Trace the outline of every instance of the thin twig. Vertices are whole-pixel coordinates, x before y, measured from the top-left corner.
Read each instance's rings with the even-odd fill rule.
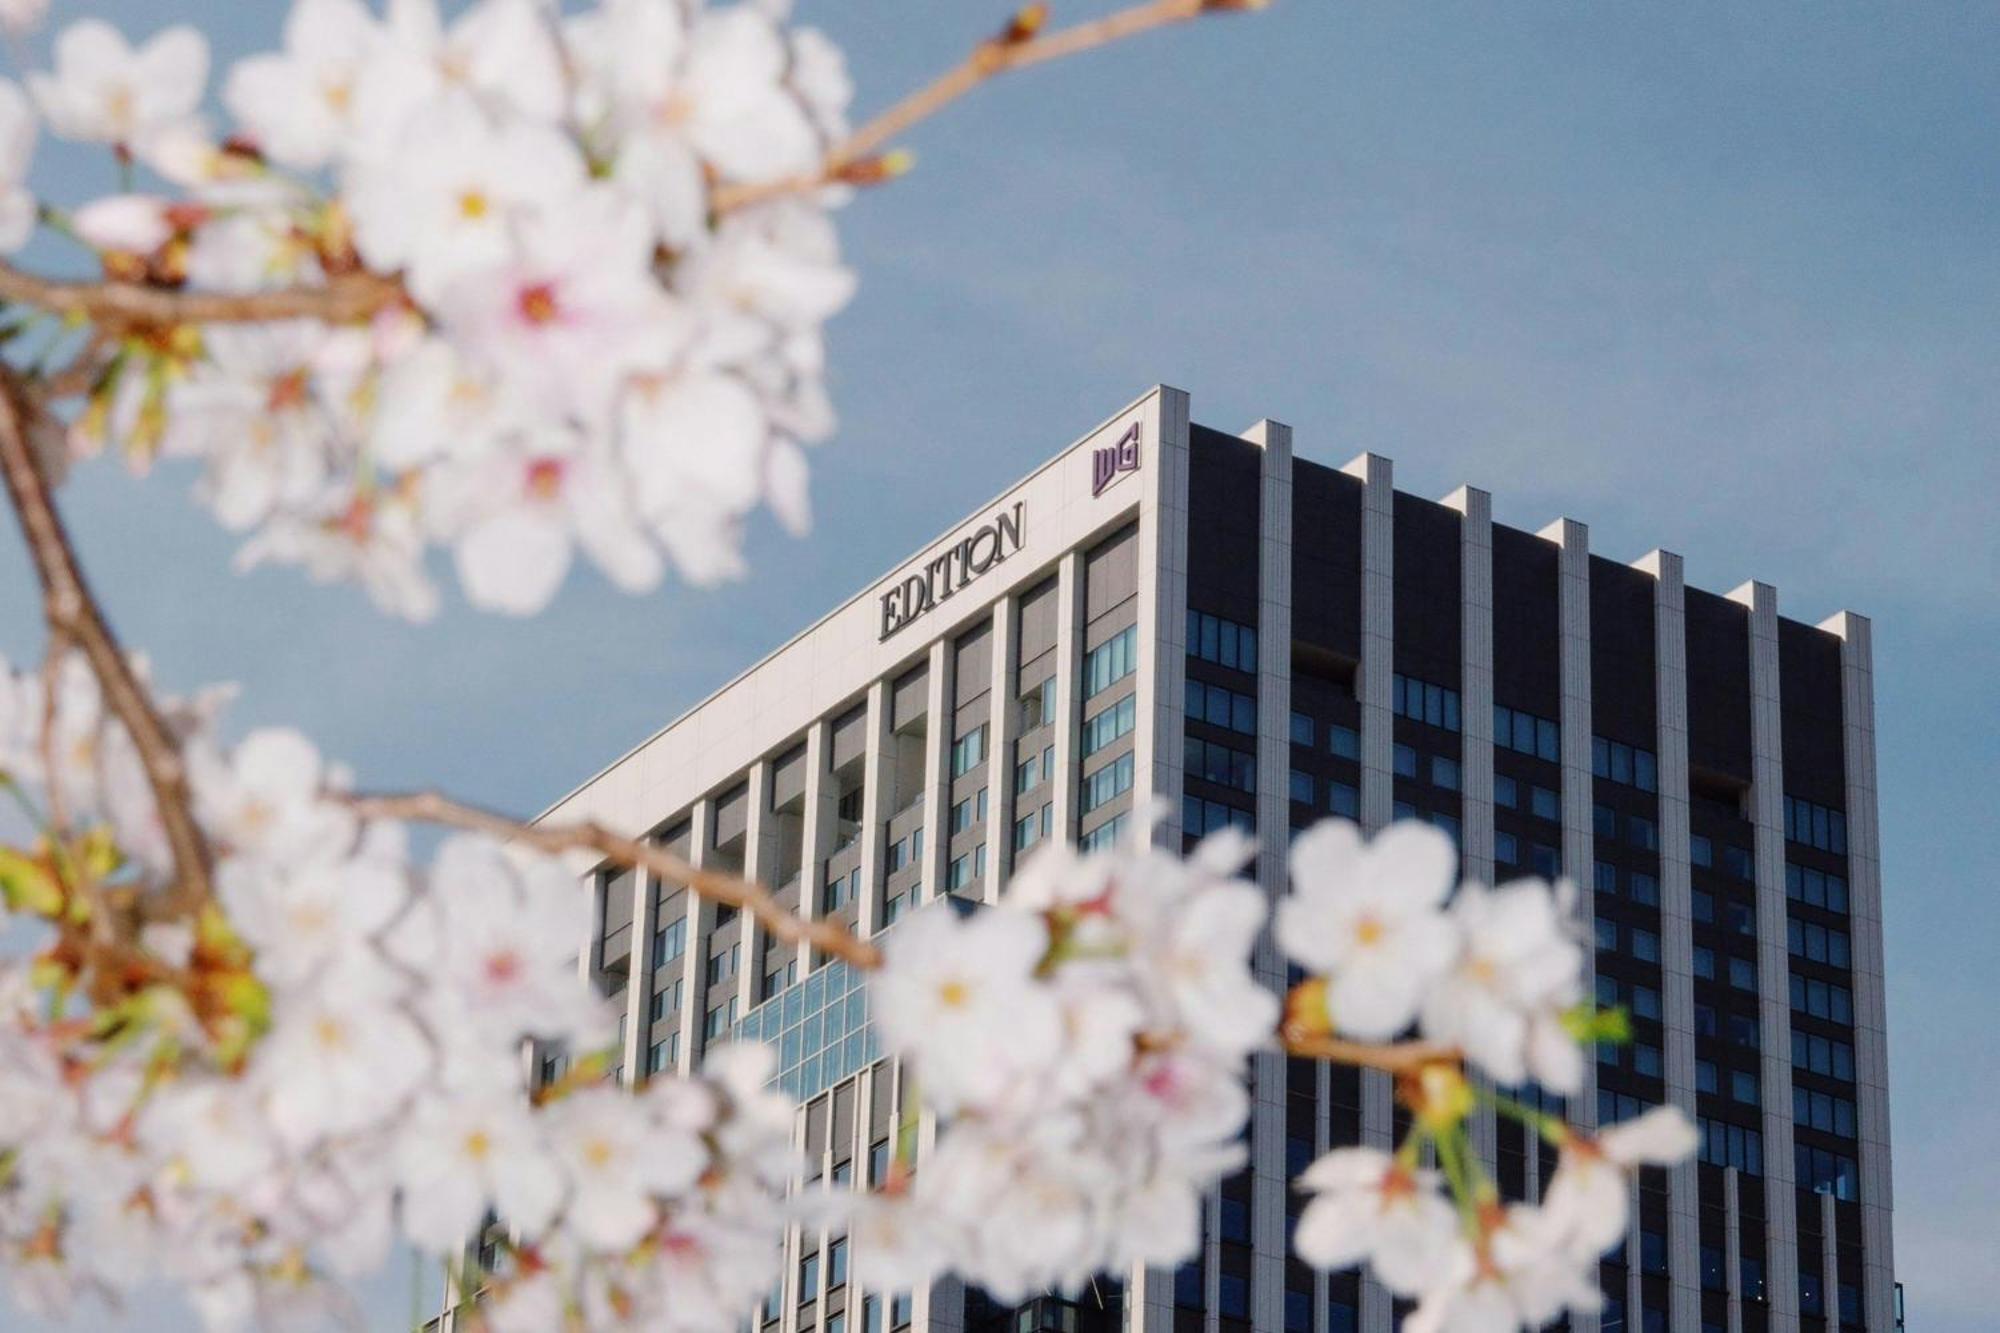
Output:
[[[724,213],[775,197],[806,192],[844,179],[854,168],[896,138],[988,80],[1004,73],[1065,57],[1214,12],[1261,8],[1264,0],[1145,0],[1112,14],[1046,33],[1037,32],[1041,7],[1030,6],[1021,16],[1036,15],[1035,24],[1023,28],[1020,18],[1001,33],[978,44],[963,62],[881,112],[829,151],[819,171],[772,181],[716,187],[712,203],[717,213]]]
[[[67,318],[86,319],[117,330],[159,328],[188,323],[246,323],[302,318],[338,323],[357,322],[407,298],[398,280],[363,271],[334,277],[322,286],[296,287],[249,293],[226,293],[177,290],[118,280],[93,282],[61,281],[36,276],[0,261],[0,300],[33,306]]]
[[[619,866],[645,869],[670,883],[682,884],[699,897],[750,912],[776,940],[789,944],[803,942],[865,970],[876,969],[882,961],[879,950],[828,919],[803,920],[790,912],[763,886],[729,874],[699,868],[659,846],[619,835],[593,821],[563,825],[533,825],[432,792],[397,794],[357,794],[345,798],[348,806],[363,817],[422,822],[483,833],[552,853],[588,850]]]
[[[0,471],[38,574],[52,647],[69,642],[82,652],[112,713],[126,726],[144,769],[174,861],[175,883],[152,907],[165,916],[182,916],[209,900],[211,889],[209,848],[193,814],[184,764],[177,742],[135,673],[83,576],[72,545],[58,513],[31,436],[37,416],[13,372],[0,367]]]
[[[1290,1055],[1379,1070],[1394,1074],[1412,1073],[1428,1065],[1444,1062],[1457,1063],[1462,1057],[1456,1048],[1420,1041],[1380,1044],[1362,1043],[1327,1035],[1310,1035],[1282,1031],[1280,1039],[1283,1050]]]

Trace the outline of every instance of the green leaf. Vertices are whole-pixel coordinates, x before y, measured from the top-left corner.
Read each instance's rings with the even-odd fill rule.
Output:
[[[1622,1007],[1601,1009],[1587,1002],[1574,1007],[1563,1015],[1562,1020],[1565,1029],[1574,1039],[1585,1044],[1625,1044],[1631,1040],[1631,1027],[1628,1012]]]

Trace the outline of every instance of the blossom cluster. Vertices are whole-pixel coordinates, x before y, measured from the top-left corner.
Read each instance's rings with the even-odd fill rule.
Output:
[[[225,528],[246,534],[242,560],[297,563],[317,578],[358,579],[390,612],[423,618],[437,605],[425,550],[448,547],[469,600],[519,614],[545,605],[580,549],[620,587],[646,589],[671,565],[697,583],[737,574],[743,522],[762,505],[794,531],[808,523],[804,446],[830,433],[821,329],[854,290],[828,215],[846,189],[818,182],[828,150],[843,134],[851,90],[840,52],[817,30],[789,26],[782,2],[709,9],[688,0],[605,0],[569,14],[539,0],[476,0],[446,20],[435,0],[395,0],[380,17],[359,0],[295,0],[278,50],[245,56],[220,77],[220,116],[208,104],[209,50],[198,31],[176,26],[134,45],[103,20],[80,19],[55,36],[52,67],[0,85],[0,252],[25,243],[38,213],[27,179],[37,129],[109,148],[129,180],[119,191],[47,210],[52,225],[84,244],[109,276],[164,289],[236,294],[341,286],[374,294],[361,310],[322,317],[105,328],[112,347],[71,436],[76,454],[115,446],[137,466],[165,456],[200,466],[199,494]]]
[[[1267,921],[1263,891],[1231,877],[1249,856],[1248,840],[1228,832],[1207,838],[1186,861],[1142,845],[1088,856],[1051,845],[1021,869],[1007,898],[965,916],[939,905],[896,928],[877,987],[882,1033],[941,1122],[934,1150],[856,1210],[856,1262],[893,1288],[952,1271],[1008,1300],[1139,1265],[1167,1267],[1198,1254],[1200,1196],[1242,1162],[1247,1056],[1272,1044],[1279,1001],[1252,971],[1253,949]],[[1624,1236],[1631,1173],[1683,1159],[1695,1146],[1692,1125],[1671,1107],[1592,1135],[1467,1079],[1467,1065],[1503,1088],[1533,1082],[1552,1094],[1579,1090],[1586,1041],[1617,1026],[1584,1003],[1570,888],[1527,879],[1504,885],[1457,884],[1457,850],[1429,825],[1398,823],[1369,841],[1354,825],[1332,820],[1299,835],[1290,854],[1291,887],[1272,920],[1276,942],[1308,975],[1286,1002],[1282,1037],[1294,1053],[1360,1061],[1417,1050],[1398,1080],[1413,1128],[1400,1148],[1338,1147],[1304,1171],[1295,1184],[1310,1195],[1293,1240],[1301,1259],[1329,1270],[1367,1262],[1392,1293],[1419,1302],[1407,1329],[1467,1333],[1540,1326],[1566,1309],[1595,1310],[1597,1259]],[[1470,1146],[1469,1116],[1483,1100],[1560,1148],[1560,1165],[1540,1205],[1503,1201]]]
[[[160,902],[171,867],[132,741],[76,657],[43,676],[0,669],[0,781],[35,834],[27,851],[0,850],[0,892],[27,953],[0,967],[0,1275],[24,1308],[59,1315],[163,1279],[184,1286],[212,1328],[301,1324],[339,1309],[338,1280],[378,1268],[396,1236],[448,1259],[489,1226],[505,1259],[485,1274],[484,1316],[497,1331],[564,1326],[727,1329],[769,1283],[784,1230],[793,1104],[767,1087],[773,1056],[757,1045],[714,1051],[698,1078],[658,1077],[636,1092],[582,1074],[550,1089],[529,1088],[525,1042],[558,1042],[583,1052],[606,1044],[614,1022],[575,965],[585,910],[573,873],[555,860],[472,835],[446,840],[426,867],[413,864],[398,824],[358,818],[341,798],[344,778],[297,732],[262,729],[227,747],[216,738],[219,694],[171,706],[202,827],[215,854],[215,900],[184,917],[163,913],[124,945],[115,924]]]
[[[1244,1078],[1250,1052],[1268,1043],[1278,1016],[1278,998],[1252,974],[1249,957],[1266,915],[1261,891],[1232,877],[1252,848],[1240,834],[1219,832],[1185,860],[1141,845],[1089,856],[1051,844],[1018,871],[1004,900],[961,919],[949,906],[935,906],[899,925],[888,942],[886,968],[873,982],[884,1045],[909,1059],[921,1098],[949,1123],[911,1177],[865,1201],[854,1221],[856,1263],[867,1279],[900,1290],[948,1270],[1010,1302],[1047,1289],[1073,1290],[1096,1273],[1179,1262],[1198,1246],[1201,1201],[1209,1187],[1243,1163],[1242,1135],[1250,1109]]]
[[[1695,1129],[1677,1108],[1661,1107],[1598,1134],[1583,1133],[1547,1113],[1472,1085],[1455,1064],[1439,1060],[1404,1076],[1400,1091],[1413,1116],[1411,1134],[1394,1154],[1366,1146],[1336,1148],[1304,1171],[1296,1184],[1311,1195],[1293,1238],[1299,1257],[1322,1268],[1346,1268],[1366,1261],[1392,1294],[1419,1302],[1404,1326],[1410,1333],[1493,1333],[1545,1324],[1567,1310],[1596,1311],[1598,1259],[1625,1237],[1631,1174],[1685,1159],[1696,1147]],[[1351,824],[1331,820],[1301,834],[1291,854],[1292,891],[1274,916],[1278,942],[1311,978],[1292,993],[1286,1031],[1309,1040],[1325,1033],[1378,1042],[1412,1028],[1503,1088],[1536,1083],[1546,1092],[1568,1096],[1582,1088],[1586,1039],[1617,1028],[1585,1005],[1573,886],[1526,879],[1495,887],[1457,882],[1457,850],[1443,832],[1414,821],[1392,825],[1369,841]],[[1471,1147],[1466,1120],[1482,1099],[1560,1149],[1559,1165],[1539,1204],[1503,1201]]]

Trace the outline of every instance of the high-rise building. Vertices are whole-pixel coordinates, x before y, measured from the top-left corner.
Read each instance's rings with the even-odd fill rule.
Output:
[[[1458,840],[1468,877],[1566,876],[1576,883],[1599,1001],[1629,1009],[1635,1040],[1604,1051],[1564,1113],[1587,1126],[1669,1101],[1699,1120],[1700,1158],[1639,1180],[1628,1241],[1602,1264],[1605,1312],[1570,1327],[1605,1333],[1891,1333],[1895,1307],[1870,622],[1845,611],[1814,625],[1780,616],[1774,589],[1753,581],[1724,596],[1685,586],[1680,557],[1658,549],[1627,562],[1592,553],[1585,525],[1565,518],[1532,532],[1493,522],[1489,494],[1466,486],[1437,501],[1395,491],[1389,459],[1367,454],[1334,468],[1295,457],[1291,429],[1267,420],[1236,436],[1189,423],[1187,394],[1164,386],[1146,394],[553,806],[546,820],[594,819],[775,887],[784,904],[872,937],[932,899],[991,900],[1043,840],[1105,845],[1160,812],[1152,837],[1176,848],[1226,824],[1255,833],[1260,881],[1278,894],[1291,833],[1321,818],[1430,820]],[[1005,1311],[951,1284],[907,1295],[856,1290],[839,1235],[794,1235],[779,1287],[751,1319],[759,1333],[1089,1333],[1122,1325],[1133,1333],[1387,1333],[1393,1306],[1371,1281],[1315,1274],[1287,1254],[1295,1172],[1331,1145],[1390,1142],[1398,1115],[1383,1077],[1270,1055],[1255,1062],[1250,1166],[1208,1202],[1203,1255],[1178,1271],[1122,1274],[1080,1297]],[[741,1033],[776,1045],[812,1181],[879,1179],[903,1108],[899,1071],[878,1056],[859,979],[682,890],[622,871],[594,876],[598,908],[582,965],[625,1005],[621,1077],[693,1067],[707,1045]],[[1512,1124],[1484,1121],[1477,1140],[1507,1193],[1536,1197],[1553,1156]],[[1275,989],[1287,978],[1267,946],[1256,966]]]

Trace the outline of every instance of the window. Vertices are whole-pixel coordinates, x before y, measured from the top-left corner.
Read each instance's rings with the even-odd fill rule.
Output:
[[[1838,855],[1845,855],[1847,851],[1846,824],[1843,812],[1787,795],[1784,804],[1785,834],[1787,839]]]
[[[1659,844],[1656,824],[1652,819],[1637,815],[1628,815],[1626,821],[1627,839],[1633,846],[1646,851],[1657,851]]]
[[[1761,1102],[1758,1074],[1752,1072],[1738,1069],[1730,1071],[1730,1086],[1732,1099],[1745,1105],[1756,1106]]]
[[[1033,845],[1037,839],[1040,820],[1038,813],[1032,811],[1015,822],[1013,836],[1013,847],[1017,852],[1025,850]]]
[[[1087,853],[1107,849],[1115,845],[1122,836],[1130,818],[1130,812],[1122,812],[1082,837],[1078,841],[1079,850]]]
[[[1460,696],[1456,690],[1397,674],[1392,677],[1392,709],[1397,715],[1447,730],[1456,731],[1460,730]]]
[[[683,916],[656,932],[654,938],[653,967],[658,968],[681,956],[684,951],[686,938],[686,918]]]
[[[1840,1201],[1858,1201],[1858,1169],[1853,1158],[1803,1144],[1795,1144],[1795,1177],[1798,1187],[1818,1193],[1831,1193]]]
[[[1203,1262],[1198,1259],[1178,1265],[1174,1275],[1174,1300],[1177,1307],[1194,1310],[1202,1309],[1205,1302]]]
[[[1295,711],[1290,714],[1290,739],[1292,744],[1310,748],[1314,747],[1316,730],[1313,717]]]
[[[1460,766],[1458,761],[1444,756],[1432,756],[1430,763],[1431,774],[1430,779],[1432,785],[1441,789],[1455,791],[1460,790]]]
[[[1631,1046],[1634,1072],[1642,1076],[1658,1078],[1663,1077],[1663,1064],[1661,1048],[1647,1043],[1636,1043]]]
[[[980,763],[984,759],[987,728],[983,723],[978,728],[954,741],[951,751],[950,775],[954,778],[962,776]]]
[[[1790,954],[1818,963],[1840,968],[1849,967],[1851,959],[1850,938],[1846,932],[1790,917],[1788,921],[1788,945]]]
[[[1536,786],[1531,789],[1530,804],[1531,813],[1538,818],[1551,821],[1561,821],[1560,799],[1556,791],[1544,787]]]
[[[1713,1165],[1736,1168],[1746,1174],[1762,1175],[1761,1134],[1756,1130],[1703,1117],[1698,1120],[1698,1128],[1701,1138],[1699,1160]]]
[[[1553,762],[1560,762],[1560,732],[1557,722],[1494,704],[1494,744]]]
[[[1711,839],[1701,835],[1693,835],[1690,840],[1690,859],[1693,866],[1707,868],[1713,867],[1713,848]]]
[[[1657,789],[1657,766],[1654,752],[1599,737],[1593,737],[1593,773],[1597,777],[1636,787],[1641,790],[1651,792]]]
[[[1515,778],[1497,773],[1493,779],[1493,801],[1496,806],[1512,809],[1518,805],[1518,788]]]
[[[1642,984],[1634,983],[1631,987],[1631,1007],[1633,1016],[1657,1021],[1662,1018],[1662,1006],[1660,993],[1657,989]]]
[[[1789,977],[1791,1007],[1815,1017],[1851,1026],[1853,1021],[1851,992],[1847,988],[1815,979],[1809,979],[1794,973]]]
[[[1628,874],[1629,891],[1631,900],[1640,905],[1657,907],[1659,903],[1659,889],[1657,877],[1648,873],[1633,871]]]
[[[1698,979],[1714,980],[1717,976],[1717,958],[1714,950],[1710,947],[1697,945],[1693,950],[1692,963],[1693,973]]]
[[[1127,753],[1108,765],[1084,776],[1081,785],[1081,812],[1087,814],[1132,788],[1135,770],[1135,755]]]
[[[1760,1035],[1758,1019],[1748,1015],[1732,1013],[1726,1016],[1724,1024],[1724,1034],[1727,1040],[1736,1045],[1751,1049],[1758,1048]]]
[[[1793,1029],[1791,1035],[1792,1062],[1795,1066],[1826,1077],[1852,1082],[1855,1076],[1853,1048],[1849,1043]]]
[[[1086,654],[1083,665],[1083,698],[1088,699],[1136,670],[1137,625],[1126,629]]]
[[[947,868],[945,892],[954,892],[965,887],[984,874],[985,844],[981,843],[971,852],[954,859]]]
[[[1695,1072],[1697,1092],[1714,1094],[1719,1092],[1719,1068],[1713,1061],[1697,1060]]]
[[[1644,1272],[1663,1276],[1668,1272],[1666,1235],[1662,1232],[1642,1229],[1640,1236],[1640,1266]]]
[[[1190,678],[1186,683],[1185,696],[1187,717],[1193,720],[1251,735],[1256,734],[1256,701],[1252,697]]]
[[[1852,1138],[1856,1136],[1856,1105],[1850,1099],[1794,1085],[1793,1090],[1794,1119],[1797,1123],[1827,1133]]]
[[[909,852],[908,838],[896,840],[888,849],[886,859],[886,872],[892,874],[899,870],[908,862]]]
[[[1183,831],[1185,835],[1197,837],[1225,827],[1235,827],[1246,832],[1254,832],[1254,816],[1248,812],[1221,803],[1190,796],[1183,796]]]
[[[1293,769],[1289,773],[1289,797],[1292,802],[1309,806],[1315,804],[1315,780],[1312,774]]]
[[[1514,834],[1504,831],[1495,831],[1495,857],[1497,862],[1512,865],[1520,864],[1518,840]]]
[[[1396,744],[1392,750],[1394,775],[1415,779],[1418,774],[1418,756],[1414,748],[1403,744]]]
[[[1188,651],[1191,656],[1226,667],[1252,673],[1257,670],[1257,632],[1253,628],[1190,608],[1188,615]]]
[[[1462,826],[1458,817],[1444,812],[1432,812],[1427,816],[1428,822],[1448,835],[1455,845],[1462,843]]]
[[[839,1238],[830,1242],[827,1252],[827,1280],[829,1288],[843,1286],[847,1280],[848,1258],[848,1242],[846,1238]]]
[[[1594,890],[1600,894],[1615,895],[1617,891],[1617,868],[1610,863],[1599,861],[1594,864]]]
[[[662,1041],[656,1042],[649,1048],[646,1061],[646,1071],[649,1075],[659,1073],[674,1066],[677,1062],[678,1033],[670,1035]]]
[[[800,1303],[816,1300],[819,1288],[819,1252],[815,1250],[802,1255],[799,1264],[799,1276],[798,1291]]]
[[[1756,933],[1754,910],[1750,905],[1735,901],[1727,901],[1724,905],[1724,913],[1725,923],[1733,933],[1753,938]]]
[[[978,792],[956,803],[950,812],[949,831],[954,835],[965,831],[976,823],[984,820],[986,813],[986,790],[982,787]]]
[[[845,1333],[846,1311],[838,1311],[828,1315],[825,1321],[825,1333]]]
[[[1358,819],[1359,792],[1357,788],[1351,784],[1330,779],[1327,785],[1328,798],[1327,802],[1329,813],[1348,819]]]
[[[1224,1272],[1220,1276],[1218,1309],[1223,1316],[1238,1319],[1247,1319],[1249,1315],[1248,1284],[1244,1277]]]
[[[1255,790],[1256,759],[1253,754],[1193,736],[1184,736],[1184,772],[1188,776],[1247,792]]]
[[[1746,849],[1732,844],[1724,846],[1722,859],[1725,872],[1739,879],[1750,880],[1755,879],[1751,854]]]
[[[866,1184],[872,1188],[879,1187],[887,1181],[891,1161],[890,1150],[890,1141],[885,1138],[873,1141],[869,1148],[867,1158],[867,1177]]]
[[[1019,701],[1019,730],[1024,733],[1056,721],[1056,678],[1051,674],[1033,689],[1023,694]]]
[[[1789,863],[1786,868],[1788,898],[1796,901],[1835,912],[1846,913],[1849,909],[1848,886],[1844,877]]]
[[[704,1029],[705,1036],[710,1039],[716,1039],[735,1025],[737,999],[732,995],[725,1006],[709,1011],[706,1018]]]
[[[1731,956],[1728,961],[1729,983],[1733,988],[1753,992],[1757,990],[1757,977],[1755,961],[1747,958]]]
[[[1596,947],[1601,951],[1616,951],[1618,947],[1618,927],[1614,921],[1604,918],[1597,918],[1594,923]]]
[[[891,1297],[891,1328],[900,1328],[911,1324],[913,1303],[909,1293],[902,1293]]]
[[[1015,776],[1015,790],[1017,794],[1022,794],[1034,787],[1042,778],[1037,755],[1032,753],[1017,765]]]
[[[1082,728],[1081,754],[1084,758],[1132,732],[1136,719],[1136,695],[1128,695],[1123,699],[1086,719]]]
[[[1602,803],[1593,805],[1593,832],[1595,837],[1605,840],[1612,840],[1617,838],[1617,812]]]
[[[1535,843],[1531,848],[1530,866],[1534,874],[1544,879],[1553,881],[1561,875],[1561,860],[1559,852],[1555,848]]]
[[[1354,728],[1333,724],[1327,726],[1328,749],[1334,756],[1349,759],[1359,759],[1359,734]]]
[[[1723,1250],[1717,1246],[1702,1245],[1699,1250],[1701,1285],[1704,1290],[1720,1292],[1725,1289],[1726,1272]]]

